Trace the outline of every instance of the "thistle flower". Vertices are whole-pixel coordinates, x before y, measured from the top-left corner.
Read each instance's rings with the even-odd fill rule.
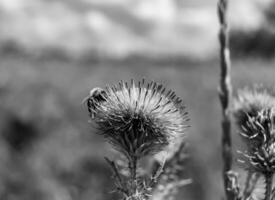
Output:
[[[275,98],[266,90],[256,90],[258,89],[250,90],[246,89],[239,92],[239,96],[235,103],[235,116],[237,123],[239,127],[241,137],[243,138],[247,145],[249,151],[242,153],[245,159],[245,163],[248,165],[249,169],[266,174],[275,173],[275,130],[274,126],[275,112]]]
[[[163,86],[154,82],[146,83],[144,80],[136,85],[132,79],[131,84],[121,81],[118,85],[112,86],[107,86],[104,92],[103,101],[93,101],[94,108],[93,111],[94,120],[100,133],[106,138],[108,142],[112,144],[114,148],[121,152],[128,158],[134,157],[138,159],[146,155],[158,153],[174,140],[178,139],[183,136],[183,132],[186,127],[187,115],[182,104],[182,100],[175,95],[170,89],[167,93]],[[90,108],[88,104],[88,110]]]
[[[252,89],[244,88],[246,89],[240,90],[239,89],[238,94],[237,98],[234,103],[234,115],[236,119],[237,124],[241,130],[243,126],[245,126],[246,122],[249,121],[249,118],[253,118],[257,116],[260,111],[261,113],[263,109],[268,109],[275,108],[275,100],[274,95],[270,92],[272,91],[263,88],[254,86]]]
[[[235,108],[234,111],[234,116],[242,137],[246,141],[250,141],[247,143],[253,143],[252,146],[259,145],[263,142],[269,141],[273,136],[274,113],[275,105],[275,99],[267,90],[256,88],[251,89],[253,90],[245,89],[239,91],[238,96],[234,103]]]

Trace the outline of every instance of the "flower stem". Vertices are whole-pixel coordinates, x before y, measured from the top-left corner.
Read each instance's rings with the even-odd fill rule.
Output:
[[[134,194],[136,192],[137,188],[137,158],[135,157],[131,157],[129,161],[130,178],[130,184],[131,190],[131,194]]]
[[[269,173],[265,175],[266,183],[265,199],[266,200],[272,200],[272,186],[273,178],[273,174],[272,174]]]

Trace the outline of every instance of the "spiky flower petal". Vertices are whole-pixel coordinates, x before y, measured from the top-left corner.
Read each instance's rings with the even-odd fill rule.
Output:
[[[113,86],[107,86],[105,90],[104,101],[94,103],[96,112],[94,119],[100,132],[113,146],[127,157],[134,157],[138,159],[149,154],[157,153],[175,139],[183,136],[183,132],[186,127],[187,114],[184,110],[181,99],[177,97],[171,90],[167,92],[163,86],[154,82],[146,83],[144,80],[136,85],[132,80],[130,84],[122,81],[117,85]]]

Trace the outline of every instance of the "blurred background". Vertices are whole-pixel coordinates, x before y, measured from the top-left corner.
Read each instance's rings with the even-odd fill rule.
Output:
[[[217,41],[218,23],[216,15],[216,0],[39,0],[0,0],[0,164],[0,200],[113,200],[118,199],[112,191],[114,186],[110,178],[111,173],[103,158],[105,156],[114,157],[110,148],[88,123],[88,114],[81,102],[88,94],[90,89],[125,80],[145,78],[163,83],[167,87],[175,90],[178,96],[182,97],[190,113],[191,127],[188,132],[190,159],[184,176],[193,178],[193,184],[182,188],[177,199],[194,200],[220,200],[223,194],[221,174],[222,165],[220,140],[221,128],[220,122],[221,112],[217,91],[219,76],[219,46]],[[230,37],[232,56],[232,79],[234,89],[255,83],[274,85],[275,63],[275,0],[231,0],[229,13],[231,30]],[[233,130],[235,149],[242,148],[239,139]]]

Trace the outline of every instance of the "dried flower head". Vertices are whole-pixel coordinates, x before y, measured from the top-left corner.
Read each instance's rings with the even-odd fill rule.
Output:
[[[143,156],[150,154],[158,153],[161,150],[176,138],[183,136],[183,132],[186,127],[187,115],[182,104],[182,100],[175,95],[171,90],[167,92],[163,86],[154,82],[146,83],[144,80],[136,85],[133,80],[129,83],[121,81],[118,85],[112,86],[107,86],[100,101],[93,101],[94,120],[100,133],[119,151],[129,158],[134,157],[138,159]],[[88,104],[88,110],[90,107]]]

